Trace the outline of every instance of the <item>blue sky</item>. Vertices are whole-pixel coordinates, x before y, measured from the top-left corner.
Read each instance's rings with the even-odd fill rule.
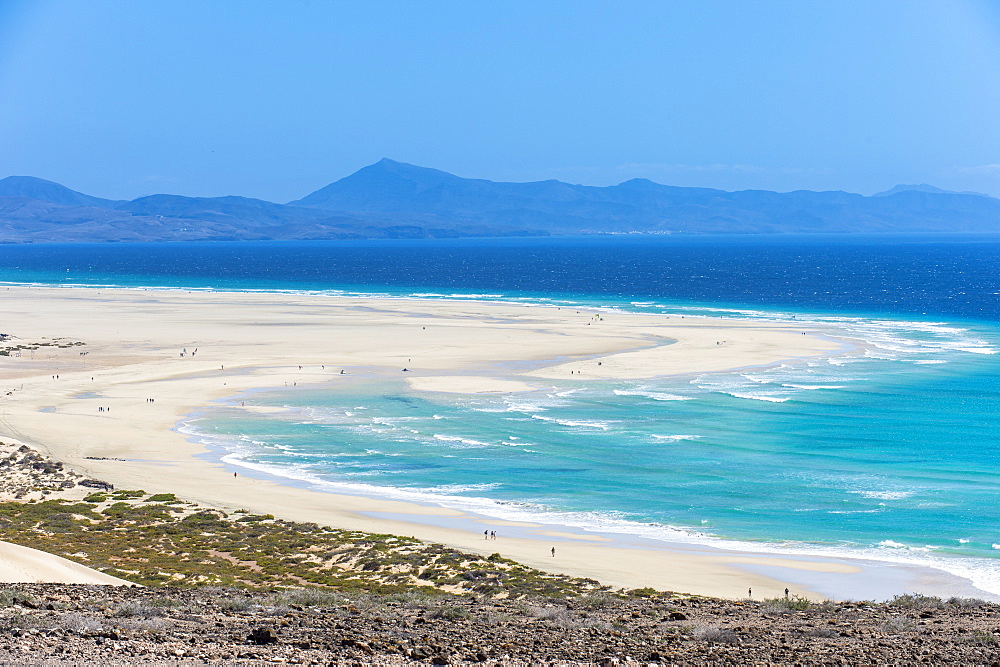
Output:
[[[410,1],[0,0],[0,173],[40,176],[101,197],[128,198],[161,192],[201,196],[236,194],[280,201],[295,199],[384,156],[472,177],[516,181],[549,179],[604,186],[639,176],[668,184],[736,189],[840,189],[868,194],[905,182],[1000,195],[1000,3],[979,0],[777,1]]]

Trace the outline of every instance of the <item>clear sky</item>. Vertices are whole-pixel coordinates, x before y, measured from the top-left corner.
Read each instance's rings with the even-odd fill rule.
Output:
[[[1000,2],[983,0],[736,0],[480,1],[284,0],[0,0],[0,177],[13,174],[43,177],[96,196],[128,198],[161,192],[199,196],[235,194],[281,201],[297,198],[385,156],[470,177],[518,181],[553,179],[606,186],[638,176],[669,184],[737,189],[839,189],[869,194],[904,182],[1000,195]]]

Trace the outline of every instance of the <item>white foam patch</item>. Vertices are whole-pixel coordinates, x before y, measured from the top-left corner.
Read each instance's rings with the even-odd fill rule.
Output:
[[[899,500],[911,497],[914,492],[912,491],[872,491],[868,490],[852,491],[854,490],[848,492],[860,495],[866,498],[886,500]]]
[[[668,442],[674,442],[696,440],[701,438],[703,436],[695,435],[686,435],[682,434],[674,435],[665,435],[651,434],[651,437],[657,440]]]
[[[429,493],[439,493],[443,494],[464,493],[480,492],[494,490],[502,487],[502,483],[480,483],[478,484],[449,484],[433,487],[428,487],[423,490]]]
[[[531,417],[538,420],[556,423],[563,426],[572,427],[592,428],[602,430],[611,430],[612,422],[597,420],[574,420],[553,418],[541,415],[532,415]]]
[[[624,390],[614,389],[613,394],[621,396],[636,396],[648,398],[659,401],[681,401],[692,400],[694,397],[661,392],[638,390]]]
[[[435,440],[452,443],[458,443],[467,447],[488,447],[493,446],[488,443],[468,438],[443,434],[433,434],[432,436]]]
[[[792,399],[789,397],[783,397],[765,394],[751,394],[739,392],[725,392],[736,398],[747,399],[778,403],[783,403]]]
[[[907,545],[891,540],[884,540],[878,543],[879,546],[886,547],[908,549]]]

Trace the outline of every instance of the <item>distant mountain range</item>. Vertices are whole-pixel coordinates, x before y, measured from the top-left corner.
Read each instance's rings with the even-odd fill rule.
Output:
[[[1000,199],[976,193],[956,193],[925,185],[901,185],[869,197],[845,192],[798,191],[785,193],[754,190],[731,192],[706,188],[673,187],[638,178],[608,187],[579,186],[552,180],[520,184],[463,178],[441,171],[384,159],[286,205],[237,196],[203,198],[161,194],[125,201],[108,200],[80,193],[56,183],[32,177],[13,176],[0,180],[0,243],[55,242],[421,238],[647,233],[672,234],[859,232],[1000,232]]]

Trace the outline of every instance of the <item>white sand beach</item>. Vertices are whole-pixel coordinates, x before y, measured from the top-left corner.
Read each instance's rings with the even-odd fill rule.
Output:
[[[835,354],[846,346],[821,331],[773,323],[618,313],[467,301],[370,299],[278,294],[16,287],[0,289],[0,330],[17,338],[7,342],[38,347],[0,360],[0,438],[23,442],[44,451],[79,472],[113,483],[116,487],[175,493],[180,497],[228,510],[239,509],[338,527],[413,536],[480,553],[497,552],[531,566],[630,588],[645,587],[734,598],[745,597],[748,588],[774,595],[788,586],[802,595],[818,596],[800,577],[784,580],[781,571],[854,574],[863,568],[851,562],[740,553],[704,548],[661,548],[621,544],[552,527],[521,525],[516,536],[483,543],[482,530],[503,522],[440,507],[312,491],[232,472],[199,456],[206,450],[175,429],[180,419],[212,402],[248,389],[349,382],[356,376],[404,375],[414,390],[470,393],[522,391],[545,386],[545,380],[578,374],[595,378],[644,378],[773,364],[786,359]]]

